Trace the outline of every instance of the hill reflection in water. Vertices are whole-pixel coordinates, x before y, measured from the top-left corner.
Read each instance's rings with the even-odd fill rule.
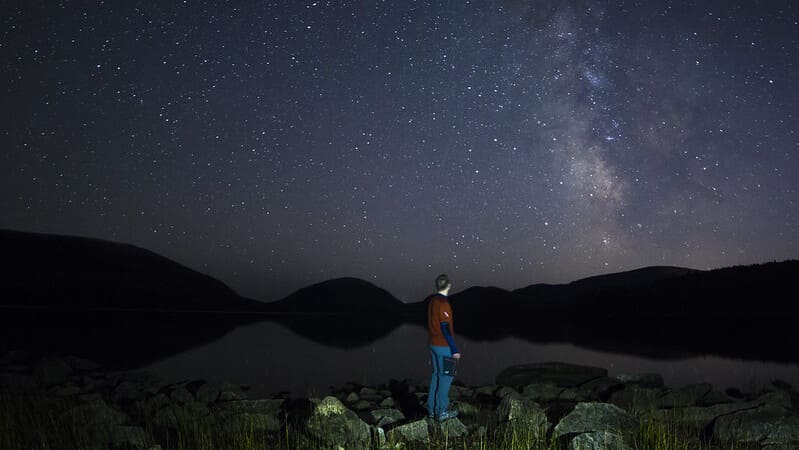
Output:
[[[251,385],[256,396],[285,390],[299,395],[352,381],[368,384],[386,383],[392,378],[426,382],[429,372],[426,332],[420,320],[402,322],[402,318],[313,316],[309,315],[279,316],[210,314],[91,313],[49,314],[39,311],[5,311],[0,319],[0,354],[13,349],[24,349],[36,355],[53,354],[82,356],[112,368],[127,369],[150,368],[169,380],[188,379],[226,380]],[[799,359],[791,344],[792,320],[769,318],[693,318],[693,323],[667,318],[632,324],[598,318],[592,323],[557,323],[538,319],[506,324],[508,328],[491,330],[489,339],[470,330],[481,321],[464,317],[456,325],[456,338],[464,355],[458,380],[470,384],[492,383],[502,369],[513,364],[554,360],[605,367],[612,373],[660,372],[670,385],[708,381],[719,387],[734,386],[744,388],[779,378],[799,386]]]

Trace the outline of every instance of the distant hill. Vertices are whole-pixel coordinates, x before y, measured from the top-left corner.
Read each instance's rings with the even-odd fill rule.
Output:
[[[580,299],[589,296],[620,289],[634,289],[656,282],[675,279],[683,276],[701,271],[686,268],[665,266],[652,266],[624,272],[594,276],[574,281],[570,283],[561,285],[537,284],[514,290],[513,293],[520,298],[526,308],[542,310],[560,310],[567,308],[577,307]]]
[[[150,309],[167,310],[261,310],[263,303],[243,298],[221,282],[150,251],[131,245],[90,238],[0,230],[0,247],[2,251],[0,262],[0,305],[29,307]]]
[[[399,314],[405,305],[385,290],[363,280],[355,278],[339,278],[325,281],[299,290],[281,300],[267,304],[267,308],[272,312],[311,313],[321,313],[343,315],[354,315],[368,313],[385,313],[389,312]]]

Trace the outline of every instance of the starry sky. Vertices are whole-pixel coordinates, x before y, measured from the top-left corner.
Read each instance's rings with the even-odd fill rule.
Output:
[[[344,275],[367,279],[405,301],[421,301],[441,271],[452,276],[455,292],[471,285],[492,285],[512,289],[540,282],[567,282],[582,277],[655,265],[675,265],[704,269],[799,257],[799,136],[797,132],[799,101],[799,6],[790,1],[229,1],[68,1],[5,1],[0,8],[0,69],[2,116],[0,123],[0,228],[96,237],[142,246],[222,280],[243,295],[269,302],[309,284]]]

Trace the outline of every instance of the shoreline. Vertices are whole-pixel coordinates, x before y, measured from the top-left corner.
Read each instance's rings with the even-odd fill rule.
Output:
[[[107,371],[90,361],[74,358],[47,358],[27,362],[10,354],[0,358],[0,393],[17,401],[64,404],[72,417],[75,410],[90,414],[94,438],[103,442],[100,448],[171,448],[167,438],[183,433],[186,437],[203,431],[186,431],[187,424],[202,423],[224,435],[258,437],[267,449],[288,434],[299,442],[358,448],[382,448],[390,442],[424,446],[444,436],[466,443],[503,444],[506,432],[524,430],[530,440],[542,445],[567,446],[576,440],[608,439],[622,443],[634,438],[643,425],[672,427],[681,439],[720,449],[734,441],[739,448],[760,449],[764,439],[787,445],[799,445],[799,393],[787,382],[776,380],[751,393],[732,388],[722,392],[705,382],[678,387],[667,387],[658,373],[608,376],[607,369],[554,362],[512,366],[497,375],[497,384],[468,386],[456,380],[450,392],[452,407],[459,412],[459,417],[440,424],[426,419],[427,384],[395,379],[373,387],[351,382],[320,394],[317,398],[297,397],[285,392],[266,397],[250,398],[247,386],[230,383],[213,384],[200,380],[165,381],[146,371]],[[764,427],[772,429],[771,435],[752,437],[745,434]],[[357,433],[343,434],[334,431],[343,427]]]

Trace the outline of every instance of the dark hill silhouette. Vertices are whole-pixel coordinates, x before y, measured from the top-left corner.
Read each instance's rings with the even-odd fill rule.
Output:
[[[256,311],[262,309],[263,303],[240,297],[222,282],[188,268],[153,252],[131,245],[90,238],[0,230],[0,247],[3,251],[0,273],[1,304],[25,307],[86,308],[169,310],[213,310],[222,311],[239,310]]]
[[[514,294],[524,299],[522,305],[528,310],[546,311],[579,308],[578,302],[582,298],[617,289],[634,289],[659,281],[670,280],[700,271],[692,269],[667,266],[652,266],[624,272],[594,276],[559,285],[543,284],[537,284],[514,290]]]
[[[315,313],[341,315],[352,315],[382,313],[400,314],[404,308],[404,304],[383,289],[363,280],[355,278],[339,278],[329,280],[301,289],[278,301],[267,304],[268,310],[273,312],[288,313]]]

